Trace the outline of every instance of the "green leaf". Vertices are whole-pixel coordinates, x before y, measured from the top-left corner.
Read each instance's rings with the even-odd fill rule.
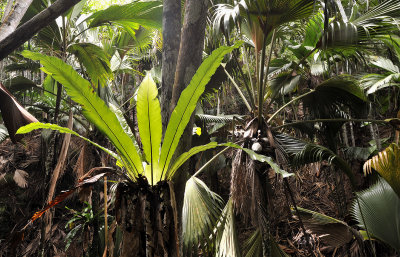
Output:
[[[34,60],[39,60],[43,66],[42,70],[53,77],[57,81],[63,85],[71,99],[83,106],[83,115],[98,128],[102,133],[106,135],[115,147],[120,155],[125,166],[128,170],[131,179],[135,179],[137,175],[143,172],[143,169],[141,159],[130,137],[125,133],[116,116],[110,109],[103,100],[98,97],[90,83],[79,75],[71,66],[66,64],[62,60],[55,57],[46,56],[41,54],[28,51],[23,51],[22,53],[24,57]]]
[[[39,87],[33,81],[22,76],[18,76],[5,80],[3,83],[3,85],[12,93],[21,92],[28,90],[36,89]]]
[[[151,185],[158,182],[162,179],[158,164],[162,134],[162,127],[160,103],[157,97],[158,93],[157,87],[150,74],[148,74],[142,82],[138,90],[137,99],[137,117],[139,130],[144,153],[147,162],[151,167],[151,174],[144,174],[151,183]]]
[[[241,147],[240,146],[233,143],[226,143],[221,145],[226,146],[227,146],[235,148],[240,149],[246,152],[252,160],[260,161],[261,162],[265,162],[269,164],[274,171],[278,174],[282,175],[283,178],[295,175],[291,173],[286,172],[288,171],[283,170],[275,163],[271,157],[270,157],[255,153],[255,152],[249,149]]]
[[[109,107],[111,110],[116,116],[121,126],[126,134],[131,138],[132,142],[134,145],[138,154],[141,155],[141,150],[138,145],[136,141],[135,134],[133,133],[126,120],[123,113],[120,108],[119,108],[112,103],[109,103]],[[143,159],[142,156],[141,159]]]
[[[140,26],[147,28],[161,29],[162,25],[162,2],[157,0],[151,1],[140,1],[136,0],[131,3],[124,5],[113,5],[106,9],[94,13],[88,18],[93,20],[89,23],[89,28],[91,28],[103,25],[114,24],[118,25],[124,28],[135,38],[135,30],[139,29]]]
[[[93,86],[97,87],[99,83],[103,86],[106,86],[108,81],[112,79],[113,75],[110,66],[109,58],[102,48],[93,44],[89,43],[76,43],[68,47],[67,51],[74,54],[83,65],[85,67],[88,74],[91,79]]]
[[[370,235],[371,236],[385,242],[398,251],[400,250],[400,200],[396,193],[384,179],[379,179],[378,182],[369,188],[357,194],[359,201],[359,205],[356,200],[354,200],[351,207],[351,211],[354,217],[363,229],[367,228]]]
[[[168,171],[166,175],[166,179],[171,179],[174,175],[177,169],[182,165],[191,157],[196,154],[200,152],[205,151],[209,149],[215,148],[219,146],[217,142],[212,142],[210,143],[205,145],[197,146],[192,148],[188,151],[180,155],[172,165],[170,169]]]
[[[80,135],[74,131],[69,129],[69,128],[59,126],[55,124],[36,122],[34,122],[22,127],[17,130],[16,134],[25,134],[37,129],[49,129],[57,131],[61,133],[66,133],[74,135],[90,143],[104,151],[119,161],[120,161],[120,157],[117,154],[106,148],[101,146],[98,144],[92,141],[87,138]]]
[[[256,229],[252,235],[244,242],[244,248],[246,253],[245,257],[262,257],[263,248],[262,247],[262,236],[260,230],[261,229]]]
[[[170,162],[185,128],[190,119],[191,116],[196,107],[198,100],[204,91],[206,85],[221,63],[224,56],[240,46],[243,42],[239,42],[230,47],[226,46],[223,46],[215,50],[201,65],[187,87],[182,93],[174,110],[171,115],[171,117],[166,130],[164,140],[161,151],[160,162],[160,168],[162,168],[162,173],[168,170]]]
[[[184,198],[184,202],[182,214],[182,227],[183,249],[183,256],[189,256],[192,251],[192,248],[196,248],[199,246],[204,247],[206,243],[211,246],[210,238],[213,233],[214,228],[220,216],[221,216],[223,203],[221,197],[213,192],[199,179],[195,177],[191,177],[186,183]]]

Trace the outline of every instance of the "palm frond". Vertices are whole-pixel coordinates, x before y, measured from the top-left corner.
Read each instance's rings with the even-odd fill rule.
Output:
[[[234,212],[233,203],[231,199],[230,199],[223,210],[222,215],[225,221],[221,225],[217,230],[216,249],[216,257],[240,257],[240,249],[238,239],[236,233],[236,229]]]
[[[96,45],[89,43],[76,43],[69,46],[67,50],[72,53],[78,58],[79,62],[83,64],[91,80],[92,84],[96,87],[100,84],[102,87],[106,86],[108,81],[112,79],[113,75],[110,66],[109,58],[102,48]]]
[[[365,190],[357,194],[359,205],[356,200],[354,200],[351,207],[351,211],[352,215],[358,223],[363,229],[367,228],[371,236],[386,243],[395,249],[400,251],[400,199],[396,193],[384,179],[380,178],[376,184]]]
[[[340,247],[351,241],[353,236],[352,228],[348,224],[344,222],[326,215],[303,208],[297,207],[297,209],[300,215],[305,227],[310,230],[312,234],[316,234],[321,240],[323,242],[331,246],[336,247]],[[295,216],[296,213],[292,208],[292,212]]]
[[[0,125],[0,143],[2,143],[8,136],[8,132],[5,126],[1,124]]]
[[[234,119],[241,120],[243,116],[239,115],[214,115],[200,114],[196,114],[195,116],[196,122],[200,122],[208,124],[211,123],[217,123],[224,124],[233,122]]]
[[[323,36],[321,42],[324,49],[330,48],[332,47],[337,49],[342,48],[362,47],[363,45],[367,46],[367,43],[374,39],[378,39],[383,36],[389,35],[392,32],[398,30],[398,21],[400,17],[400,0],[389,0],[381,2],[359,17],[355,19],[350,19],[352,22],[336,21],[332,22],[329,26],[328,33]]]
[[[211,247],[214,230],[216,224],[222,213],[223,202],[220,196],[211,191],[201,180],[195,177],[191,177],[186,183],[184,198],[184,202],[182,214],[182,227],[183,249],[183,256],[189,256],[193,250],[195,250],[200,247],[208,251],[207,247]]]
[[[400,148],[397,144],[393,143],[386,148],[386,149],[382,151],[377,155],[373,157],[364,164],[363,169],[365,174],[372,172],[372,169],[376,170],[390,185],[399,197],[400,195]]]
[[[373,147],[347,147],[342,149],[343,152],[347,159],[351,160],[354,159],[363,160],[367,160],[370,155],[375,151],[376,147],[377,146]]]
[[[368,91],[365,92],[369,95],[387,87],[392,86],[399,85],[398,81],[400,77],[400,73],[392,74],[375,74],[371,73],[366,75],[362,77],[361,82],[362,87]]]
[[[399,67],[393,64],[393,62],[389,59],[383,57],[379,57],[375,60],[371,61],[371,64],[376,67],[380,68],[392,73],[400,73]]]
[[[336,154],[331,150],[321,145],[314,144],[305,142],[295,138],[289,136],[285,134],[278,134],[273,136],[277,144],[278,149],[282,154],[282,155],[291,165],[295,167],[299,167],[309,163],[320,162],[325,160],[334,165],[339,169],[343,171],[349,178],[352,184],[355,185],[354,175],[350,167],[345,160]]]
[[[3,84],[11,93],[22,92],[26,91],[27,90],[37,89],[38,87],[35,82],[22,76],[19,76],[15,77],[5,80]]]
[[[135,0],[131,3],[123,5],[113,5],[108,8],[104,10],[98,11],[92,14],[89,18],[92,21],[89,24],[89,28],[97,27],[102,25],[115,24],[124,28],[133,37],[135,37],[135,32],[141,26],[152,29],[160,29],[162,24],[162,2],[158,0],[142,1]]]
[[[313,117],[322,118],[337,118],[339,113],[343,108],[343,106],[347,107],[357,115],[355,116],[365,116],[367,112],[367,99],[363,91],[357,82],[347,77],[338,77],[325,81],[316,87],[314,92],[308,95],[302,99],[305,107],[309,109]]]
[[[245,257],[262,257],[263,252],[261,251],[263,250],[262,243],[262,237],[261,233],[259,229],[257,229],[244,243],[244,252],[246,253]]]

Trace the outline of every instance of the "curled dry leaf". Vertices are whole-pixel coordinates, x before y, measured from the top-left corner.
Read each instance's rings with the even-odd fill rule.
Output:
[[[37,122],[37,119],[33,116],[21,106],[8,90],[0,83],[0,110],[6,127],[9,133],[9,135],[13,143],[15,143],[21,139],[23,135],[15,135],[16,131],[21,127],[28,124],[33,122]]]
[[[29,174],[23,170],[17,169],[16,168],[13,178],[14,180],[17,185],[22,188],[26,188],[28,185],[26,178],[27,178]]]

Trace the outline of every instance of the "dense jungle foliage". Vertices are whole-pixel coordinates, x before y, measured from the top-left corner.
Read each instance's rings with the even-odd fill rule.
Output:
[[[0,256],[184,256],[248,257],[329,256],[399,256],[400,246],[400,87],[400,0],[66,0],[6,0],[0,4]],[[63,14],[54,18],[54,5]]]

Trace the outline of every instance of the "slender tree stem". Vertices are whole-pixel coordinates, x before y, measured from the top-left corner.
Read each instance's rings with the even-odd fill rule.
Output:
[[[107,176],[104,176],[104,226],[105,236],[104,240],[105,244],[105,251],[107,251],[108,245],[108,226],[107,209],[107,204],[108,200],[107,191]]]
[[[262,94],[264,97],[264,93],[266,90],[266,86],[267,86],[269,70],[272,54],[276,39],[276,30],[273,30],[273,32],[272,36],[270,49],[267,62],[265,78],[263,84],[263,94]]]
[[[305,237],[307,245],[309,249],[310,253],[313,253],[310,242],[310,239],[308,234],[304,226],[301,216],[299,212],[294,198],[293,193],[291,189],[287,178],[283,178],[283,180],[288,192],[294,208],[299,220],[300,225],[303,231],[303,233]]]
[[[244,75],[244,73],[241,66],[240,66],[237,55],[236,54],[234,50],[233,53],[232,51],[236,63],[239,69],[239,71],[241,75],[244,82],[245,87],[247,92],[248,92],[250,99],[250,103],[253,109],[254,107],[255,109],[255,102],[252,93]]]
[[[258,86],[258,129],[262,130],[262,123],[263,125],[262,119],[262,115],[263,95],[263,78],[265,61],[266,49],[266,36],[264,36],[262,52],[261,57],[260,73],[259,77]]]
[[[314,92],[316,90],[312,90],[304,94],[292,99],[292,100],[285,104],[281,107],[273,114],[272,115],[267,121],[267,123],[270,123],[272,120],[278,113],[291,104],[296,101]]]
[[[245,63],[249,76],[250,83],[251,87],[251,92],[253,99],[255,98],[254,87],[253,80],[251,74],[249,63],[249,59],[247,58],[249,58],[247,54],[247,52],[244,46],[242,46],[243,50],[243,62]]]
[[[224,69],[224,70],[226,74],[233,84],[237,90],[239,94],[243,100],[249,112],[253,111],[252,110],[252,109],[247,100],[246,99],[246,98],[240,89],[240,88],[229,73],[227,72],[225,68]]]
[[[225,148],[218,153],[205,164],[192,176],[194,177],[198,176],[202,171],[216,159],[227,150],[230,148],[229,146]]]

